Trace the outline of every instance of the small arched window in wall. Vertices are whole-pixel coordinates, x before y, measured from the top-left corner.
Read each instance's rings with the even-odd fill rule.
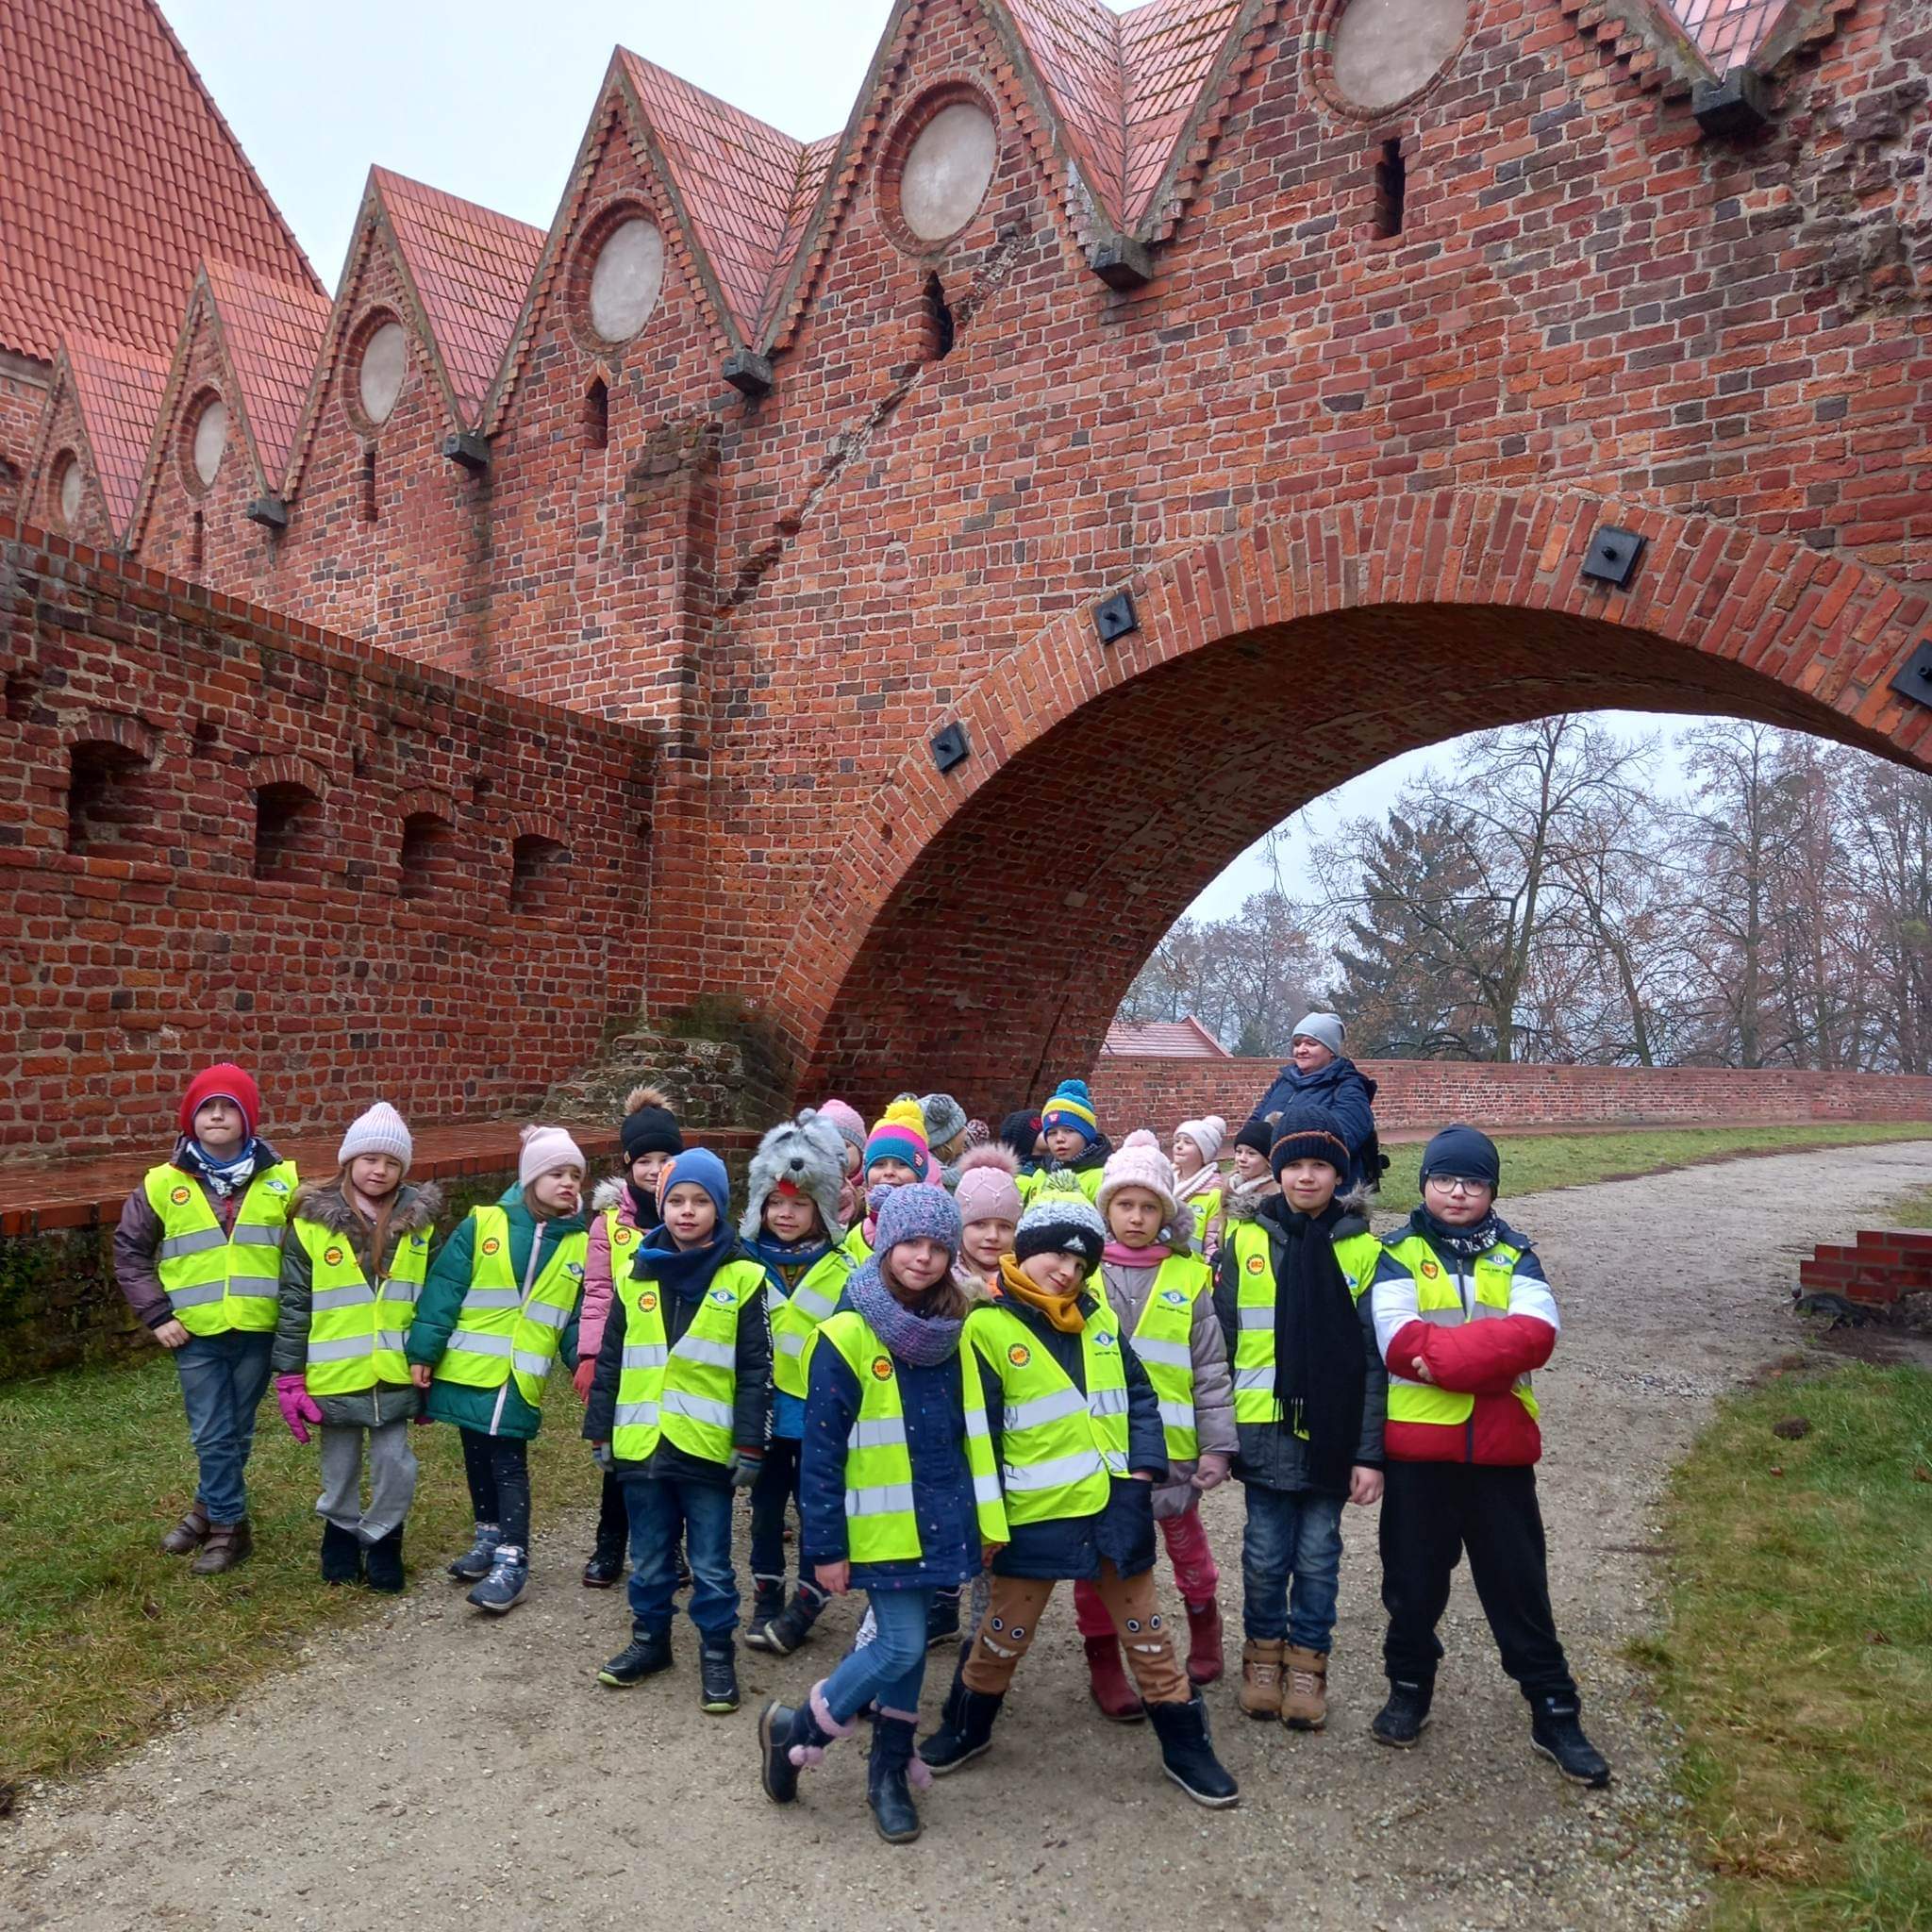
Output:
[[[67,800],[68,851],[92,857],[125,858],[153,858],[155,806],[149,761],[139,750],[112,740],[80,740],[70,748]]]
[[[592,381],[586,392],[583,420],[585,441],[589,448],[598,450],[606,449],[608,440],[608,390],[605,381],[600,376]]]
[[[315,792],[300,783],[283,781],[262,785],[255,792],[256,812],[254,874],[258,880],[295,880],[317,864],[323,853],[323,804]]]
[[[567,878],[569,850],[555,839],[535,832],[517,836],[513,841],[509,908],[514,914],[536,918],[559,918],[573,915]]]
[[[403,899],[419,900],[444,893],[458,886],[454,828],[448,820],[434,812],[421,811],[408,814],[403,821],[400,858],[399,893]]]

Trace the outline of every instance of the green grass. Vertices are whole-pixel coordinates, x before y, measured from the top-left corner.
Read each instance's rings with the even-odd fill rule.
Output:
[[[185,1561],[158,1554],[158,1541],[192,1500],[194,1469],[174,1370],[159,1355],[131,1365],[80,1370],[0,1387],[0,1785],[92,1767],[152,1732],[175,1713],[221,1702],[267,1671],[290,1662],[311,1633],[371,1616],[385,1601],[357,1588],[327,1590],[318,1578],[317,1449],[294,1444],[271,1398],[264,1403],[248,1478],[257,1555],[228,1577],[192,1578]],[[412,1589],[456,1590],[439,1569],[469,1538],[470,1517],[456,1431],[436,1425],[412,1432],[423,1473],[405,1540]],[[595,1504],[595,1473],[576,1430],[581,1408],[560,1374],[548,1389],[548,1424],[532,1448],[535,1515],[540,1525],[567,1507]]]
[[[1888,1208],[1881,1219],[1886,1226],[1908,1228],[1932,1228],[1932,1186],[1911,1191],[1894,1200]]]
[[[1498,1137],[1506,1196],[1656,1173],[1693,1163],[1793,1149],[1932,1139],[1932,1123],[1848,1124],[1824,1124],[1676,1129],[1652,1128],[1590,1133]],[[1416,1205],[1421,1144],[1404,1143],[1386,1148],[1392,1161],[1379,1192],[1378,1208],[1405,1213]]]
[[[1717,1877],[1713,1924],[1766,1932],[1897,1932],[1932,1926],[1932,1373],[1850,1363],[1813,1379],[1781,1377],[1726,1403],[1671,1481],[1665,1538],[1674,1550],[1671,1627],[1663,1642],[1638,1645],[1685,1738],[1680,1774],[1693,1829]],[[1773,1424],[1800,1416],[1812,1426],[1798,1441],[1774,1436]]]

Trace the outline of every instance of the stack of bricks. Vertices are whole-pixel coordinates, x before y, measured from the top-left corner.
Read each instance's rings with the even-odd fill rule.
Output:
[[[1802,1291],[1837,1294],[1852,1302],[1883,1306],[1897,1304],[1907,1295],[1932,1290],[1932,1231],[1886,1229],[1858,1231],[1852,1245],[1821,1244],[1799,1267],[1799,1282]]]

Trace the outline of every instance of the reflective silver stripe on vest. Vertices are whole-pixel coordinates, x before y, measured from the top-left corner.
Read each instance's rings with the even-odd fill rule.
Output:
[[[911,1513],[914,1508],[914,1492],[911,1485],[889,1485],[874,1488],[848,1489],[845,1492],[845,1508],[848,1518],[894,1513]]]
[[[810,1337],[787,1330],[774,1335],[775,1344],[779,1351],[791,1356],[801,1356]]]
[[[513,1353],[510,1336],[468,1331],[458,1328],[451,1333],[446,1345],[448,1350],[474,1353],[488,1357],[508,1357]]]
[[[1248,1305],[1238,1308],[1238,1326],[1244,1329],[1273,1328],[1274,1322],[1274,1308],[1272,1304],[1261,1306]]]
[[[1272,1393],[1275,1386],[1275,1372],[1273,1364],[1238,1369],[1234,1374],[1233,1386],[1237,1392],[1246,1390],[1257,1390]]]
[[[571,1317],[572,1310],[550,1303],[534,1300],[523,1310],[527,1320],[540,1326],[559,1330],[566,1326]]]
[[[617,1405],[614,1413],[614,1427],[656,1427],[659,1420],[659,1407],[656,1402],[645,1401],[637,1403]]]
[[[206,1252],[227,1245],[227,1237],[218,1226],[163,1239],[157,1251],[158,1261]]]
[[[791,1302],[820,1324],[830,1317],[837,1305],[836,1297],[829,1298],[817,1290],[802,1285],[792,1291]]]
[[[776,1283],[768,1281],[765,1291],[765,1299],[768,1317],[774,1315],[786,1306],[786,1297]]]
[[[1015,1430],[1037,1426],[1087,1412],[1087,1400],[1076,1388],[1070,1387],[1022,1403],[1006,1405],[1003,1413],[1005,1429]]]
[[[1105,1464],[1110,1475],[1124,1477],[1129,1474],[1125,1452],[1109,1449],[1104,1452]]]
[[[514,1369],[529,1375],[540,1378],[546,1376],[555,1358],[549,1355],[514,1349],[512,1357]]]
[[[849,1450],[902,1445],[908,1441],[904,1417],[857,1422],[849,1433],[847,1442]]]
[[[279,1291],[279,1279],[274,1276],[230,1275],[227,1285],[229,1295],[238,1297],[275,1299]]]
[[[1162,1401],[1158,1405],[1159,1415],[1164,1425],[1191,1431],[1195,1426],[1195,1410],[1192,1404]]]
[[[661,1407],[668,1413],[683,1415],[696,1421],[728,1430],[732,1423],[732,1410],[730,1405],[705,1399],[679,1390],[665,1390],[661,1399]]]
[[[1105,1466],[1099,1453],[1088,1450],[1024,1467],[1008,1464],[1004,1472],[1008,1491],[1030,1491],[1071,1485],[1104,1471]]]
[[[413,1306],[417,1301],[419,1293],[419,1284],[414,1281],[389,1277],[382,1282],[382,1298]]]
[[[204,1305],[223,1299],[225,1291],[225,1283],[218,1282],[170,1291],[168,1295],[172,1306],[178,1308]]]
[[[1096,1417],[1125,1413],[1129,1407],[1129,1391],[1124,1386],[1091,1391],[1087,1398],[1090,1412]]]
[[[379,1349],[399,1353],[403,1351],[405,1343],[405,1334],[401,1331],[377,1329],[375,1336],[375,1344]]]
[[[520,1291],[514,1288],[498,1289],[473,1287],[466,1293],[461,1307],[463,1312],[481,1312],[521,1308],[523,1299]]]
[[[1136,1355],[1143,1361],[1181,1370],[1192,1368],[1191,1344],[1186,1341],[1136,1339],[1131,1343]]]
[[[1465,1320],[1464,1312],[1459,1307],[1419,1309],[1413,1318],[1431,1325],[1449,1326],[1462,1326]]]
[[[373,1303],[375,1298],[374,1291],[362,1283],[315,1291],[310,1301],[313,1311],[322,1311]]]
[[[284,1227],[255,1224],[244,1224],[237,1221],[229,1238],[238,1244],[280,1246],[285,1233]]]
[[[626,1369],[642,1369],[661,1366],[667,1358],[667,1349],[663,1343],[641,1343],[633,1344],[626,1342],[622,1352],[621,1366]]]
[[[376,1340],[366,1335],[335,1341],[318,1342],[311,1340],[308,1348],[308,1359],[312,1362],[347,1359],[373,1353],[377,1344]]]
[[[685,1360],[716,1367],[730,1368],[736,1364],[736,1343],[714,1341],[700,1338],[693,1338],[688,1333],[675,1347],[674,1352]]]
[[[973,1477],[975,1501],[981,1505],[991,1505],[1002,1500],[1002,1492],[998,1477],[993,1474],[976,1474]]]

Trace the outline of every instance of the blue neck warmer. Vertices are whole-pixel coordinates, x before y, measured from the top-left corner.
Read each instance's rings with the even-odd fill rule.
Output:
[[[777,1274],[791,1286],[831,1251],[831,1242],[813,1235],[797,1243],[781,1243],[768,1234],[760,1234],[758,1238],[742,1242],[743,1249],[770,1272]]]
[[[190,1139],[182,1146],[181,1155],[206,1180],[218,1196],[225,1198],[246,1186],[255,1174],[260,1143],[252,1137],[240,1152],[225,1159],[219,1159],[208,1152],[197,1140]]]
[[[639,1248],[633,1269],[634,1278],[653,1279],[683,1300],[694,1303],[702,1299],[720,1267],[735,1255],[737,1240],[728,1228],[721,1225],[709,1241],[694,1249],[678,1249],[665,1227],[653,1228]]]

